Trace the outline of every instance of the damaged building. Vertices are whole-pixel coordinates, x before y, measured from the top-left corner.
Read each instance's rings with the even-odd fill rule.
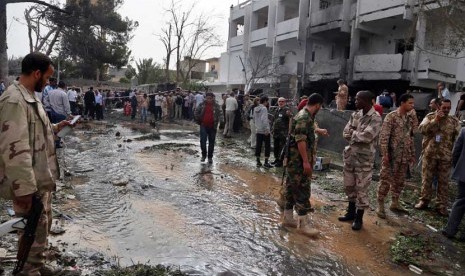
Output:
[[[385,0],[254,0],[244,2],[230,8],[229,31],[227,50],[220,58],[219,82],[229,88],[236,88],[247,90],[258,88],[290,98],[303,93],[318,92],[323,94],[328,102],[333,99],[333,92],[337,90],[336,79],[346,79],[352,92],[362,89],[369,89],[378,94],[385,89],[401,94],[410,89],[433,92],[438,81],[444,81],[452,92],[462,88],[465,77],[465,58],[444,51],[453,32],[443,16],[449,1]]]

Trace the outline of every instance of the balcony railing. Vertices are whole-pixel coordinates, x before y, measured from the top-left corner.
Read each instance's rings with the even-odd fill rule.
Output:
[[[238,36],[230,38],[229,44],[230,42],[229,46],[232,47],[242,46],[244,41],[244,37],[245,36],[242,35]]]
[[[277,32],[277,36],[288,34],[295,32],[295,36],[297,36],[297,33],[299,29],[299,17],[291,19],[278,23],[277,26],[276,30]]]
[[[250,42],[252,47],[262,45],[266,43],[266,39],[268,38],[268,27],[267,27],[252,31],[250,37]]]
[[[311,27],[323,25],[328,23],[336,21],[341,20],[342,16],[342,5],[334,5],[322,10],[319,10],[315,12],[312,12],[311,19]]]
[[[310,62],[309,65],[309,70],[308,72],[310,76],[310,81],[317,81],[323,79],[329,79],[340,78],[341,73],[345,67],[346,61],[345,59],[332,59],[334,60],[329,60]]]

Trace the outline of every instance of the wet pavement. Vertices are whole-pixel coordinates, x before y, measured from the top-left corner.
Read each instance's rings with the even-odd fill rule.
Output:
[[[159,140],[149,135],[154,131],[128,124],[91,123],[75,129],[75,135],[66,138],[66,146],[62,153],[66,169],[72,174],[63,181],[72,185],[77,199],[67,200],[59,210],[73,219],[66,222],[66,233],[51,240],[55,243],[64,240],[78,249],[92,249],[111,257],[123,266],[138,263],[155,265],[160,264],[179,266],[182,271],[194,275],[411,275],[409,271],[390,262],[386,245],[396,231],[391,226],[379,227],[380,223],[372,217],[367,218],[364,229],[358,233],[350,231],[350,225],[337,222],[337,216],[345,204],[343,196],[333,193],[329,195],[317,187],[313,188],[312,203],[316,210],[312,217],[314,224],[322,233],[321,238],[314,240],[301,236],[294,231],[278,227],[279,213],[276,200],[281,182],[281,170],[274,168],[269,171],[255,167],[252,149],[247,148],[244,137],[223,140],[219,133],[213,165],[200,163],[197,128],[194,124],[161,126]],[[318,178],[340,187],[342,179],[341,173],[335,172],[331,174],[317,174]]]

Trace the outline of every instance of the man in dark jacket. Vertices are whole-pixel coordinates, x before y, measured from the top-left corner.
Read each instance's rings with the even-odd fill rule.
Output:
[[[454,238],[458,231],[460,224],[465,213],[465,144],[465,128],[462,128],[459,136],[455,143],[453,150],[452,157],[452,164],[454,168],[452,178],[458,182],[458,189],[457,198],[453,205],[446,227],[442,231],[443,235],[449,238]],[[458,239],[461,241],[465,241],[465,233],[462,233],[462,236]]]
[[[132,112],[131,115],[131,119],[134,120],[136,116],[137,112],[138,100],[137,102],[137,97],[134,93],[134,95],[132,95],[131,100],[131,108]]]
[[[90,90],[86,92],[84,96],[85,108],[85,116],[94,119],[95,115],[95,94],[93,90],[93,86],[88,89]]]
[[[202,155],[201,162],[204,162],[208,155],[208,162],[209,164],[213,163],[213,155],[216,136],[217,130],[219,123],[223,123],[224,118],[223,113],[220,106],[215,101],[214,94],[209,91],[206,95],[205,100],[196,108],[194,116],[195,120],[200,126],[200,143]],[[208,152],[207,149],[207,139],[208,141]]]
[[[273,139],[274,157],[275,159],[272,165],[275,165],[277,167],[283,167],[283,161],[281,158],[281,152],[286,142],[287,137],[289,130],[289,121],[292,114],[290,110],[286,105],[286,99],[281,96],[278,100],[278,109],[273,113],[274,117],[272,129]]]

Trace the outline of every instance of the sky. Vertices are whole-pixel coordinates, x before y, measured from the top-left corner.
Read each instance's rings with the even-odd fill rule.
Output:
[[[164,55],[164,47],[158,39],[155,34],[159,33],[165,22],[167,17],[163,7],[169,7],[170,0],[125,0],[124,5],[120,8],[119,13],[123,16],[139,22],[139,26],[134,33],[134,37],[128,45],[132,52],[132,59],[137,60],[144,58],[152,58],[156,61],[161,63]],[[232,4],[236,5],[239,0],[182,0],[182,5],[188,7],[195,2],[196,6],[193,14],[205,13],[215,19],[213,23],[217,26],[217,32],[224,43],[223,47],[213,49],[206,54],[205,58],[219,57],[222,52],[226,51],[227,38],[228,32],[228,22],[230,7]],[[9,57],[13,56],[18,57],[26,55],[29,51],[28,46],[27,29],[24,23],[24,11],[30,4],[19,3],[21,4],[9,4],[7,7],[7,18],[8,30],[7,34],[8,52]]]

